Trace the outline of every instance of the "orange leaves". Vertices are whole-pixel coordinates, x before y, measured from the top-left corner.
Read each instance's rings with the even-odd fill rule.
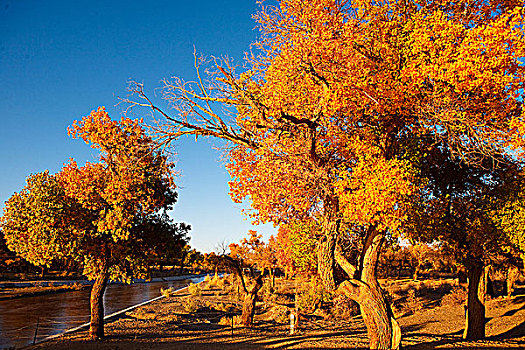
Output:
[[[171,165],[165,156],[155,149],[155,145],[140,125],[141,121],[122,118],[120,122],[113,121],[102,107],[80,120],[75,122],[69,130],[72,137],[80,137],[94,148],[101,150],[100,163],[88,163],[80,169],[72,159],[58,175],[68,195],[80,202],[86,209],[95,211],[99,214],[95,224],[99,232],[109,234],[115,241],[128,239],[134,221],[137,215],[145,215],[155,212],[165,204],[164,194],[174,189]]]
[[[30,176],[26,187],[7,202],[1,224],[10,247],[32,263],[49,265],[53,259],[75,259],[82,264],[86,276],[91,279],[98,274],[102,266],[110,265],[111,278],[129,281],[133,275],[144,276],[147,267],[145,257],[151,253],[152,248],[164,233],[155,231],[159,226],[157,214],[164,209],[169,209],[176,199],[173,180],[172,165],[147,135],[139,122],[124,118],[120,122],[112,121],[105,110],[101,108],[73,124],[69,131],[74,138],[79,137],[101,152],[100,161],[96,163],[87,163],[80,168],[72,158],[57,175],[50,175],[46,172]]]
[[[380,230],[390,230],[395,233],[406,219],[406,207],[410,204],[411,196],[415,194],[416,188],[411,181],[412,177],[408,169],[408,164],[395,160],[386,160],[381,157],[362,157],[351,171],[342,171],[338,180],[335,185],[341,208],[342,214],[345,220],[353,224],[364,225],[374,225]]]
[[[275,252],[275,246],[269,243],[266,243],[261,240],[262,235],[258,235],[256,231],[249,230],[248,235],[248,239],[245,238],[241,240],[240,245],[233,243],[229,245],[230,253],[230,257],[239,261],[245,266],[256,267],[262,270],[267,269],[274,268],[276,263]]]
[[[441,8],[433,7],[422,9],[413,14],[405,26],[406,30],[405,43],[403,53],[407,59],[401,75],[415,88],[423,92],[418,108],[425,119],[424,124],[439,126],[435,129],[447,134],[452,146],[456,149],[467,148],[488,148],[484,144],[497,145],[504,148],[508,129],[508,122],[521,107],[520,97],[523,93],[525,73],[525,68],[522,61],[525,56],[524,15],[522,7],[517,7],[510,2],[498,9],[501,4],[496,1],[464,5],[463,9],[448,5]]]

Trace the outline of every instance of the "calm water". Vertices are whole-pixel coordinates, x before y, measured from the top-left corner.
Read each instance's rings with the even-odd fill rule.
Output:
[[[0,349],[15,347],[20,347],[33,343],[37,322],[39,322],[37,337],[37,341],[51,335],[59,333],[89,321],[89,298],[90,288],[83,290],[7,300],[0,301]],[[119,284],[109,284],[104,297],[105,312],[106,315],[154,298],[160,296],[160,288],[167,288],[180,289],[192,282],[199,282],[202,278],[163,282],[137,283],[129,285]]]

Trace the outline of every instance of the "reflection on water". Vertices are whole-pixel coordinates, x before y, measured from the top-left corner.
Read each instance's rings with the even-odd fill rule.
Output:
[[[83,290],[7,300],[0,301],[0,349],[25,346],[32,343],[35,336],[35,331],[38,325],[37,341],[51,335],[59,333],[89,321],[89,298],[90,288]],[[190,283],[192,279],[175,281],[139,283],[129,285],[117,284],[108,285],[104,298],[105,311],[106,315],[154,298],[160,296],[160,288],[168,288],[179,289]]]

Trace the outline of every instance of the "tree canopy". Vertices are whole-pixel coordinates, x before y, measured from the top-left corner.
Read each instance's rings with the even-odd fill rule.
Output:
[[[164,214],[175,202],[177,197],[173,180],[172,165],[141,126],[141,121],[123,118],[119,121],[113,121],[102,107],[72,125],[68,132],[74,137],[79,137],[101,152],[98,163],[87,162],[82,168],[72,159],[57,174],[52,175],[47,171],[29,176],[23,190],[15,194],[7,201],[1,221],[8,247],[32,263],[49,265],[53,259],[75,259],[83,268],[83,273],[90,279],[96,280],[91,292],[91,337],[103,336],[103,309],[102,298],[108,279],[131,282],[132,278],[143,278],[147,276],[148,257],[160,248],[163,240],[173,239],[172,233],[180,229]]]
[[[237,201],[250,200],[254,220],[285,224],[307,218],[318,221],[322,234],[318,250],[318,272],[328,288],[335,289],[334,260],[346,271],[348,279],[339,285],[340,289],[359,303],[369,334],[372,348],[398,348],[400,331],[377,281],[376,263],[386,236],[404,234],[409,226],[408,217],[421,196],[428,196],[430,189],[418,172],[428,152],[443,146],[451,157],[471,166],[496,168],[510,147],[521,147],[523,140],[523,95],[525,67],[524,10],[520,1],[400,1],[280,0],[277,5],[264,7],[255,17],[261,31],[261,39],[253,44],[253,53],[247,55],[245,69],[238,74],[230,60],[217,60],[209,82],[203,83],[199,69],[206,62],[196,59],[198,80],[193,83],[175,79],[165,81],[164,96],[175,109],[175,114],[165,112],[146,95],[140,83],[133,88],[139,100],[130,100],[131,106],[146,106],[164,116],[157,128],[158,136],[167,144],[177,137],[188,134],[219,137],[231,141],[227,167],[232,177],[230,184],[232,198]],[[337,253],[338,239],[343,234],[354,238],[359,251],[352,262]]]

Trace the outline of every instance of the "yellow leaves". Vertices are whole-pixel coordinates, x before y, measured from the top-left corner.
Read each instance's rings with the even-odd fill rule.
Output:
[[[394,159],[388,161],[380,157],[369,157],[364,157],[350,170],[341,172],[338,180],[335,184],[344,219],[350,222],[362,225],[376,225],[379,230],[390,230],[394,233],[406,219],[405,209],[416,189],[411,180],[411,176],[406,163]]]

